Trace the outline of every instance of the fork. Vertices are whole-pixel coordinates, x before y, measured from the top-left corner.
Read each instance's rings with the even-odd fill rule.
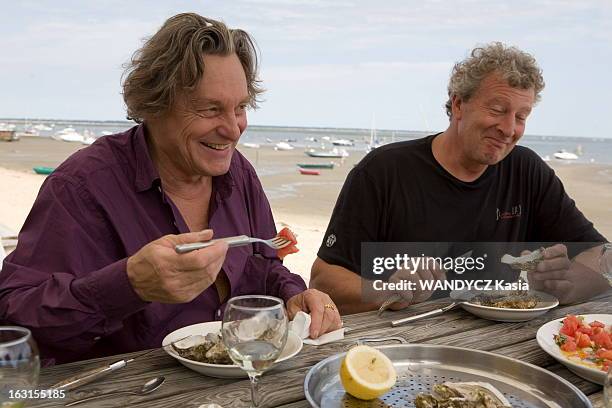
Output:
[[[180,254],[187,253],[199,249],[205,248],[212,245],[217,242],[222,241],[227,242],[229,247],[235,247],[247,245],[253,243],[262,243],[274,249],[279,249],[284,248],[290,245],[291,241],[285,238],[279,236],[266,240],[258,238],[255,238],[244,235],[236,236],[216,239],[205,242],[192,243],[186,244],[180,244],[175,246],[175,251]]]
[[[377,312],[377,316],[380,317],[383,313],[385,311],[389,308],[391,304],[399,301],[403,298],[398,294],[393,294],[382,303]]]

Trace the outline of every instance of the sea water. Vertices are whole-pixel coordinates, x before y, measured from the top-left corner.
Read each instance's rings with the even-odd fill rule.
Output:
[[[289,127],[273,126],[260,126],[250,125],[242,136],[240,142],[256,143],[265,146],[272,147],[277,143],[283,141],[290,143],[298,149],[313,148],[333,148],[332,141],[339,139],[353,140],[354,146],[340,147],[349,151],[365,152],[370,140],[370,129]],[[578,160],[569,162],[584,163],[612,164],[612,135],[606,138],[583,135],[573,136],[525,135],[518,143],[533,150],[543,158],[547,157],[554,161],[560,161],[553,158],[553,153],[562,150],[580,155]],[[96,137],[109,133],[123,132],[136,124],[128,121],[85,121],[49,120],[0,119],[0,123],[8,125],[14,124],[16,132],[20,132],[37,125],[49,126],[51,130],[38,130],[40,137],[50,137],[65,128],[71,127],[81,134],[91,132]],[[445,130],[440,129],[427,132],[421,131],[395,130],[377,130],[376,135],[377,140],[382,144],[415,139]]]

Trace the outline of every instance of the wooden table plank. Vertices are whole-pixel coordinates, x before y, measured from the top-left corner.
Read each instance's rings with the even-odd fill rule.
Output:
[[[311,408],[311,405],[305,399],[303,400],[294,402],[289,404],[281,405],[275,408]]]
[[[589,399],[593,405],[593,408],[606,408],[604,402],[603,396],[603,392],[600,392],[602,391],[589,395]]]

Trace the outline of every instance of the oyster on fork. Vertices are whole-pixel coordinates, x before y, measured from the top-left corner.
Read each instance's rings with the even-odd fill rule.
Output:
[[[501,263],[509,264],[511,268],[517,270],[533,272],[536,268],[538,263],[544,259],[544,248],[541,248],[534,251],[529,254],[518,257],[513,256],[508,254],[503,255],[501,259]]]

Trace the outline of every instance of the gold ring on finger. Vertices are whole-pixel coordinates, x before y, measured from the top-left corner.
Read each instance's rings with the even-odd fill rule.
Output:
[[[324,308],[333,310],[334,312],[336,309],[336,308],[333,304],[327,303],[328,304],[324,304]]]

